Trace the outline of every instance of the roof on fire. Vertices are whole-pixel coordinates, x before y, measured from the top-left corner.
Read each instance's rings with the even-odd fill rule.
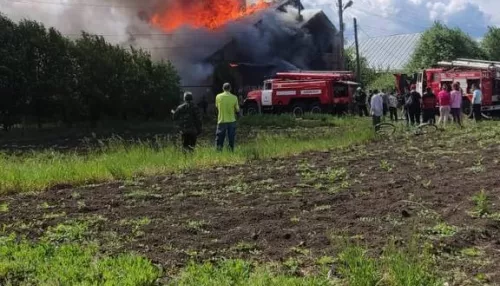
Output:
[[[334,32],[337,30],[335,26],[321,9],[303,9],[302,3],[299,1],[298,3],[300,4],[302,17],[303,17],[302,22],[298,23],[299,27],[303,28],[309,23],[315,19],[322,19]],[[273,11],[271,9],[282,11],[286,11],[285,7],[291,5],[296,7],[297,0],[284,0],[279,2],[278,2],[265,11],[262,11],[247,17],[240,21],[249,22],[253,24],[253,25],[257,25],[269,11]],[[211,58],[222,49],[228,46],[233,42],[233,38],[229,35],[217,48],[213,49],[213,52],[206,58],[210,59]]]
[[[422,35],[422,33],[416,33],[414,34],[404,34],[370,38],[360,39],[359,49],[361,54],[367,61],[370,67],[375,69],[395,71],[403,70],[410,60],[417,46]]]

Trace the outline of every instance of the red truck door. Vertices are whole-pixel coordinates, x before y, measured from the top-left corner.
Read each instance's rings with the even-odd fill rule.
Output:
[[[482,101],[482,105],[487,106],[488,106],[492,105],[492,101],[493,87],[492,89],[493,82],[492,78],[489,72],[483,72],[483,76],[481,82],[481,89],[483,96]]]

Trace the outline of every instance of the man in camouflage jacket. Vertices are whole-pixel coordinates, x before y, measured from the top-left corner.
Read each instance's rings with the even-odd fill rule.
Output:
[[[193,102],[193,97],[191,92],[184,92],[184,103],[178,106],[176,110],[172,110],[173,118],[178,124],[179,131],[181,135],[183,147],[184,151],[192,152],[194,150],[197,140],[198,135],[200,135],[202,131],[202,121],[200,112],[197,106]]]

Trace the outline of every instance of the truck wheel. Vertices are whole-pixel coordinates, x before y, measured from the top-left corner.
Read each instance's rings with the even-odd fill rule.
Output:
[[[323,112],[323,111],[320,105],[316,103],[316,104],[311,105],[310,110],[311,113],[315,114],[319,114]]]
[[[465,115],[469,116],[470,115],[472,110],[471,107],[472,109],[471,103],[468,99],[464,99],[463,102],[462,107],[462,111]]]
[[[296,117],[302,117],[304,114],[304,107],[302,105],[298,104],[297,104],[292,107],[292,114]]]
[[[254,115],[259,113],[258,105],[255,103],[249,103],[245,106],[244,110],[244,114],[247,115]]]

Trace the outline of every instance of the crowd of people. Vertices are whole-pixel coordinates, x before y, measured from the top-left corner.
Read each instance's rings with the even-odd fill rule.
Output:
[[[394,122],[399,120],[398,110],[401,110],[402,118],[406,120],[407,124],[412,126],[419,125],[422,123],[437,124],[445,127],[451,120],[462,128],[462,108],[464,92],[458,81],[451,84],[443,84],[439,93],[435,95],[429,86],[422,95],[416,90],[416,85],[411,85],[409,90],[401,94],[397,94],[395,90],[391,92],[386,92],[386,90],[370,90],[367,95],[359,86],[354,96],[355,106],[358,112],[359,116],[368,116],[368,112],[372,117],[374,126],[376,130],[384,117],[389,113],[390,120]],[[473,96],[472,99],[472,112],[469,117],[479,122],[482,118],[481,109],[482,99],[482,95],[481,91],[477,85],[472,85]],[[436,123],[436,116],[438,119]]]
[[[356,91],[354,97],[355,108],[360,116],[372,116],[373,124],[376,131],[381,122],[388,114],[391,121],[395,122],[400,119],[398,110],[400,110],[408,125],[414,126],[423,123],[435,124],[438,116],[437,125],[446,126],[450,118],[462,128],[462,101],[464,94],[458,82],[450,84],[443,84],[439,93],[435,95],[431,88],[427,88],[422,96],[416,89],[416,85],[411,85],[410,90],[401,95],[396,94],[396,90],[387,93],[385,89],[369,91],[367,95],[360,86]],[[240,111],[239,97],[231,93],[231,86],[228,82],[223,85],[223,92],[216,96],[215,105],[217,112],[216,147],[218,151],[222,151],[227,136],[229,150],[234,151],[236,131],[236,116]],[[206,98],[204,97],[198,107],[193,101],[192,92],[184,92],[184,103],[172,111],[173,118],[178,124],[182,140],[182,144],[184,152],[193,152],[198,138],[202,131],[202,117],[200,107],[206,115]],[[472,101],[472,112],[470,117],[480,122],[482,116],[481,111],[482,95],[481,91],[477,85],[472,85],[473,96]]]

